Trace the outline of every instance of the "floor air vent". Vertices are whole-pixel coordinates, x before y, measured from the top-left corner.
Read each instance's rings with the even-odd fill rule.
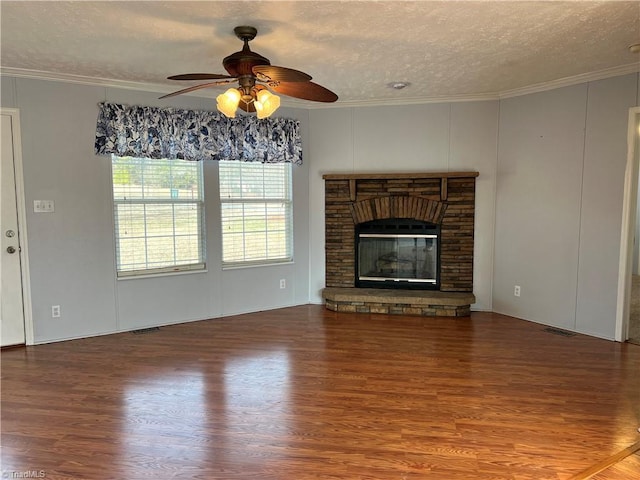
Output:
[[[145,328],[136,330],[132,330],[132,333],[136,335],[152,333],[153,332],[159,331],[161,329],[158,327],[151,327],[149,328]]]
[[[543,329],[547,332],[550,333],[557,335],[568,337],[574,336],[577,334],[576,333],[556,328],[551,327]]]

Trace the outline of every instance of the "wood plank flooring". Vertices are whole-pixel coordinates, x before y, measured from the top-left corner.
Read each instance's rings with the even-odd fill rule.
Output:
[[[589,478],[592,480],[605,480],[628,479],[635,479],[640,478],[640,454],[636,453],[613,465],[601,472]]]
[[[640,441],[640,346],[606,341],[581,335],[565,336],[548,333],[543,326],[498,314],[476,313],[459,319],[336,313],[311,305],[172,326],[144,334],[127,333],[5,351],[1,353],[2,392],[1,431],[3,478],[19,478],[20,472],[34,472],[48,479],[192,479],[507,480],[567,480]],[[593,477],[602,480],[640,479],[640,465],[635,454]]]

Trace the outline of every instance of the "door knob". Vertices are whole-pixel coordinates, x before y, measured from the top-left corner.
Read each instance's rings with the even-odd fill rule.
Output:
[[[6,232],[6,236],[10,238],[15,236],[15,232],[12,230],[7,230]]]
[[[15,253],[16,249],[13,246],[9,246],[6,250],[9,254],[11,254]]]

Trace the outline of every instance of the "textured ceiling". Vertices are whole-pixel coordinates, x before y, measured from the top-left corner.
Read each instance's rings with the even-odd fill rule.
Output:
[[[378,1],[309,1],[287,2],[274,1],[64,2],[0,2],[1,26],[1,65],[5,73],[37,76],[50,73],[138,83],[162,93],[193,85],[165,80],[168,75],[196,72],[225,73],[220,61],[243,46],[233,33],[235,25],[255,25],[259,33],[250,48],[269,58],[272,64],[301,70],[311,75],[316,82],[338,93],[341,103],[366,103],[494,95],[596,72],[627,72],[638,68],[640,57],[629,52],[628,46],[640,42],[640,2],[536,1]],[[389,89],[388,82],[411,82],[411,86],[402,90]],[[220,89],[198,91],[202,96],[215,96]]]

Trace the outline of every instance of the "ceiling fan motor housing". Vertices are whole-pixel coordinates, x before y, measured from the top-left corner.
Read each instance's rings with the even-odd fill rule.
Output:
[[[248,46],[241,51],[230,55],[224,58],[223,63],[224,68],[231,76],[238,77],[244,75],[253,75],[252,67],[259,65],[270,65],[270,61],[266,58],[256,53],[249,50]]]
[[[244,43],[243,49],[224,58],[222,63],[225,69],[232,76],[254,75],[252,68],[258,65],[270,65],[270,60],[250,50],[248,42],[256,37],[257,31],[254,27],[246,26],[239,26],[234,29],[236,36],[241,39]]]

